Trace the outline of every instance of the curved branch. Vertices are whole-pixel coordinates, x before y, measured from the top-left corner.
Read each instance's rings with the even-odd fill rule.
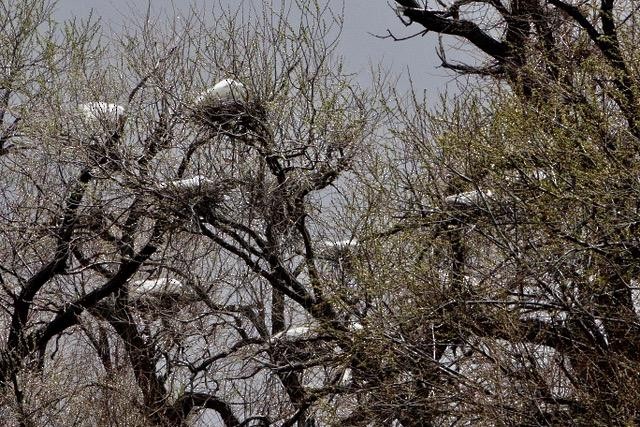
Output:
[[[230,427],[237,427],[241,424],[239,420],[232,411],[231,407],[228,403],[213,395],[205,393],[191,392],[186,392],[176,402],[174,407],[183,414],[184,418],[195,408],[202,408],[211,409],[218,412],[225,426]]]
[[[457,36],[465,39],[487,54],[502,63],[511,56],[511,50],[507,44],[495,39],[485,32],[477,25],[471,21],[447,18],[443,17],[441,12],[420,8],[416,1],[412,0],[397,0],[397,3],[403,6],[402,14],[413,21],[418,23],[425,27],[428,31],[434,31],[441,34]]]
[[[85,194],[86,186],[93,177],[91,169],[87,168],[81,172],[71,192],[66,201],[62,216],[62,221],[57,232],[57,241],[53,258],[28,280],[15,300],[15,305],[7,342],[7,349],[16,349],[20,347],[24,338],[23,329],[27,321],[33,300],[35,296],[45,284],[55,276],[63,271],[69,257],[71,245],[70,241],[76,226],[78,209]],[[4,381],[1,372],[0,374],[0,383]]]
[[[32,352],[46,348],[50,339],[78,323],[80,314],[86,309],[96,306],[99,302],[119,289],[138,271],[141,264],[157,251],[157,241],[160,231],[156,229],[150,241],[140,251],[136,256],[122,263],[118,272],[102,286],[83,296],[74,302],[66,305],[52,320],[33,332],[27,337],[17,342],[16,346],[8,347],[8,351],[2,352],[0,359],[0,386],[6,385],[8,379],[18,367],[20,362]]]
[[[99,302],[119,289],[137,272],[140,266],[146,260],[157,250],[156,242],[153,239],[132,259],[123,263],[117,273],[101,287],[93,291],[82,297],[59,312],[57,316],[42,329],[32,334],[32,340],[37,343],[37,347],[41,348],[46,345],[49,339],[77,323],[79,315],[86,309],[94,306]]]
[[[255,260],[248,254],[213,233],[201,223],[200,228],[203,235],[209,238],[224,249],[240,258],[253,272],[258,274],[264,278],[276,288],[306,309],[311,310],[316,303],[313,297],[305,290],[303,286],[288,274],[284,268],[280,266],[274,269],[270,272],[261,267],[259,262]],[[280,276],[284,279],[282,284],[278,279]],[[270,258],[270,265],[274,261]]]

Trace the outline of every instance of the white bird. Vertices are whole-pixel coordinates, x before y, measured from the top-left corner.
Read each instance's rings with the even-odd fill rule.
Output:
[[[272,336],[272,341],[293,341],[301,339],[310,337],[312,332],[315,330],[308,326],[300,326],[298,327],[293,327],[278,333]]]
[[[303,325],[289,328],[273,335],[270,339],[274,342],[292,342],[312,340],[320,337],[322,331],[318,325],[312,325]],[[349,333],[356,334],[360,331],[364,330],[364,326],[360,323],[356,321],[351,321],[347,326]]]
[[[475,190],[473,191],[465,192],[452,195],[445,197],[445,203],[451,205],[459,207],[470,207],[477,206],[482,204],[486,201],[492,199],[494,195],[492,191],[490,190],[483,191],[479,190]]]
[[[201,191],[216,190],[220,189],[218,183],[212,180],[201,175],[196,175],[195,177],[171,181],[167,183],[161,183],[160,186],[161,189],[171,188],[179,190],[190,191],[195,191],[199,190]]]
[[[214,95],[223,100],[242,100],[246,98],[247,92],[246,88],[241,82],[231,79],[224,79],[213,86]]]
[[[333,261],[337,261],[342,258],[346,257],[358,247],[358,241],[355,239],[349,239],[351,240],[331,241],[327,240],[323,241],[318,244],[318,253],[321,258]]]
[[[124,107],[116,104],[101,102],[88,102],[90,103],[80,104],[78,108],[83,117],[89,122],[101,122],[105,121],[109,123],[117,124],[124,119],[125,113]]]
[[[130,297],[134,300],[138,300],[142,298],[159,298],[169,296],[178,296],[184,293],[184,286],[180,280],[164,278],[158,279],[140,280],[132,282],[132,287],[129,292]]]
[[[212,87],[206,90],[195,99],[195,107],[204,107],[217,104],[221,102],[236,101],[246,101],[248,95],[246,87],[241,82],[231,79],[223,79]]]

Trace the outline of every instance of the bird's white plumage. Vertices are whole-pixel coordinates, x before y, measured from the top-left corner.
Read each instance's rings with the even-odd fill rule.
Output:
[[[332,241],[327,240],[320,243],[320,246],[325,249],[338,250],[346,250],[354,248],[358,245],[358,241],[355,239],[348,240]]]
[[[227,100],[243,100],[246,96],[246,89],[244,85],[240,82],[232,79],[224,79],[213,86],[214,95],[220,99]]]
[[[294,340],[310,336],[313,330],[310,326],[299,326],[297,327],[293,327],[286,330],[273,335],[272,340],[277,341],[283,341]]]
[[[217,183],[210,179],[201,175],[197,175],[193,177],[177,180],[159,184],[161,189],[171,188],[179,190],[191,191],[198,190],[202,190],[217,189]]]
[[[357,248],[359,243],[356,239],[346,240],[334,241],[326,240],[318,243],[317,247],[318,251],[318,255],[322,258],[329,260],[337,260],[346,256],[347,256]]]
[[[300,326],[291,327],[272,336],[272,341],[293,341],[307,339],[311,339],[318,336],[321,332],[321,329],[316,325],[302,325]],[[363,330],[364,326],[360,323],[356,321],[352,321],[346,326],[351,333],[356,333]]]
[[[212,87],[201,93],[195,100],[195,107],[201,107],[228,101],[245,101],[248,95],[246,87],[239,81],[232,79],[223,79]]]
[[[78,109],[82,115],[87,121],[94,122],[106,121],[115,123],[123,119],[125,114],[125,110],[123,106],[105,102],[91,102],[79,105]]]
[[[132,282],[132,286],[129,293],[132,299],[138,299],[144,297],[160,297],[168,295],[178,295],[184,292],[183,284],[179,280],[166,278],[161,278],[159,279],[140,280]]]

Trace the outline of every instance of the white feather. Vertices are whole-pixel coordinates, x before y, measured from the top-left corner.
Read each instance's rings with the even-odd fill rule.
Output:
[[[160,297],[164,295],[178,295],[184,292],[184,288],[182,284],[179,280],[173,279],[162,278],[158,279],[142,280],[132,282],[132,287],[129,292],[132,299],[138,299],[144,297]]]
[[[272,341],[294,341],[306,338],[310,339],[318,335],[320,331],[316,325],[301,325],[303,326],[291,327],[272,336]],[[361,323],[354,321],[349,323],[348,328],[352,333],[365,329]]]
[[[213,86],[214,95],[220,99],[225,100],[243,100],[246,96],[246,90],[245,86],[241,83],[235,80],[231,79],[224,79]]]
[[[191,191],[196,190],[204,190],[217,189],[217,183],[214,181],[201,175],[193,176],[195,177],[171,181],[167,183],[161,183],[160,188],[164,189],[169,188],[173,188],[179,190]]]
[[[91,102],[79,105],[78,109],[85,119],[90,122],[95,122],[106,121],[114,123],[117,122],[123,118],[125,114],[125,110],[123,106],[115,104],[103,102]]]
[[[245,86],[241,82],[231,79],[223,79],[212,87],[201,93],[195,100],[195,106],[198,107],[206,106],[226,101],[245,101],[247,97],[247,91]]]
[[[358,241],[355,239],[349,239],[351,240],[331,241],[327,240],[319,243],[317,247],[319,256],[324,259],[337,261],[339,259],[347,256],[358,247]]]
[[[273,335],[272,340],[277,341],[281,341],[294,340],[302,338],[309,336],[312,331],[313,331],[311,327],[307,326],[301,326],[297,327],[293,327]]]

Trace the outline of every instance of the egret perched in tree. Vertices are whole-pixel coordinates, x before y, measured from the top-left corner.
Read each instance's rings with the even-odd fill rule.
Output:
[[[159,208],[168,212],[174,216],[178,213],[183,219],[191,221],[191,224],[199,227],[201,222],[207,222],[205,219],[210,217],[213,211],[224,206],[225,201],[228,199],[227,194],[232,188],[233,184],[228,180],[219,180],[215,181],[201,175],[196,175],[194,177],[159,183],[156,188],[156,194],[158,197]]]
[[[205,192],[209,190],[218,190],[220,186],[217,182],[205,177],[201,175],[197,175],[191,178],[182,179],[160,184],[160,188],[163,189],[172,188],[170,189],[183,190],[189,192],[197,191],[201,191]]]
[[[305,325],[290,327],[285,330],[275,334],[271,338],[272,341],[289,341],[312,340],[316,340],[320,338],[322,329],[317,325],[313,324],[314,325]],[[359,331],[363,331],[364,327],[361,323],[355,321],[348,322],[347,328],[351,334],[355,334]]]
[[[152,299],[171,298],[179,298],[185,291],[183,284],[179,280],[164,278],[160,278],[158,279],[140,280],[132,282],[132,286],[129,292],[129,295],[132,300]]]
[[[224,202],[226,193],[229,190],[228,183],[212,180],[201,175],[197,175],[193,177],[161,183],[158,187],[160,193],[164,196],[169,196],[174,200],[178,200],[189,201],[190,205],[195,199],[203,203],[208,206],[218,205]]]
[[[333,351],[332,336],[323,333],[318,325],[302,325],[291,327],[273,335],[270,340],[273,350],[277,353],[284,359],[290,361],[300,361],[307,360],[311,357],[317,357],[322,354],[328,354]]]
[[[304,339],[308,339],[312,337],[316,329],[309,326],[299,326],[297,327],[292,327],[278,333],[272,336],[272,341],[294,341]]]
[[[243,102],[247,100],[248,96],[247,89],[241,82],[231,79],[223,79],[212,87],[203,92],[195,99],[194,106],[197,108],[207,108],[219,106],[225,103],[234,102]]]
[[[101,102],[88,102],[90,103],[81,104],[78,108],[84,119],[91,124],[100,123],[104,123],[109,125],[118,126],[122,123],[125,117],[125,111],[124,107],[116,104]]]
[[[355,238],[350,240],[332,241],[327,240],[323,241],[318,244],[318,257],[335,262],[348,258],[358,246],[358,242]]]
[[[222,130],[237,133],[249,130],[259,131],[263,129],[262,122],[266,116],[266,111],[257,99],[250,99],[248,90],[241,82],[231,79],[224,79],[199,95],[193,102],[191,112],[191,119],[198,124],[208,126],[216,132]]]

